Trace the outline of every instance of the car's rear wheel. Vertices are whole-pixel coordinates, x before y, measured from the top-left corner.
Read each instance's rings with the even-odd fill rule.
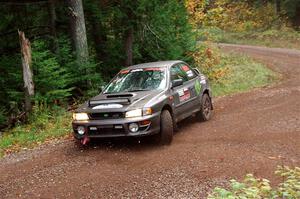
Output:
[[[212,113],[212,103],[210,98],[208,94],[204,93],[206,94],[203,94],[200,107],[200,111],[198,112],[197,117],[198,117],[200,121],[209,121],[207,120],[211,119]]]
[[[160,133],[156,135],[154,140],[160,144],[163,145],[167,145],[171,143],[173,138],[173,119],[169,111],[167,110],[163,110],[161,114],[160,127]]]

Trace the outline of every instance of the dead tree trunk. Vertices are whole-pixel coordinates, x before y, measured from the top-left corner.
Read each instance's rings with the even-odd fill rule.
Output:
[[[21,50],[22,67],[23,71],[24,90],[25,96],[25,106],[26,118],[28,118],[28,116],[32,109],[32,106],[31,99],[34,95],[34,89],[33,74],[31,68],[32,59],[31,54],[31,46],[29,41],[25,36],[24,32],[20,31],[18,31],[20,44]]]
[[[87,41],[86,30],[82,0],[66,0],[68,6],[70,18],[70,24],[72,37],[73,45],[75,49],[77,61],[80,67],[84,66],[88,59],[88,46]],[[91,84],[89,80],[88,82],[88,86]]]

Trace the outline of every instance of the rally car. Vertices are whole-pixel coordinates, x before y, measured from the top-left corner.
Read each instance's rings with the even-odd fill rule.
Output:
[[[182,61],[162,61],[158,62],[147,63],[131,66],[120,71],[102,91],[99,95],[92,98],[76,110],[73,114],[73,120],[72,124],[75,138],[85,145],[90,139],[97,138],[118,137],[135,136],[133,137],[150,135],[161,144],[167,144],[171,143],[174,131],[177,127],[177,123],[185,118],[194,115],[204,122],[211,118],[213,106],[211,90],[207,78],[196,69],[191,68],[188,64]]]

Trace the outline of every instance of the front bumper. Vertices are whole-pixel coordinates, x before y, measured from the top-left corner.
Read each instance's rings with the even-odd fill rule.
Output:
[[[99,120],[77,121],[72,121],[73,133],[74,137],[78,139],[82,139],[86,136],[90,138],[99,138],[122,137],[138,137],[150,135],[154,134],[159,133],[160,129],[160,112],[158,112],[148,116],[137,117],[133,118],[107,119]],[[140,127],[138,131],[134,133],[129,130],[128,127],[130,123],[138,123]],[[85,134],[82,135],[78,134],[77,130],[78,126],[83,126],[85,129]],[[148,125],[141,125],[140,123],[148,119],[151,123]]]

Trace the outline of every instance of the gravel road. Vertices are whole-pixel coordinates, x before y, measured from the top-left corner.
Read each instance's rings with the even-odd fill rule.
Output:
[[[247,54],[264,63],[274,70],[282,74],[281,82],[271,86],[254,90],[250,92],[215,99],[215,109],[213,118],[210,122],[200,123],[193,119],[189,119],[182,122],[171,146],[161,147],[152,144],[146,140],[121,140],[101,142],[84,149],[77,148],[70,139],[51,143],[35,149],[8,156],[0,161],[0,198],[163,198],[205,198],[212,187],[225,185],[227,180],[233,178],[241,179],[246,173],[253,173],[257,176],[268,178],[275,182],[280,180],[273,175],[277,165],[300,166],[300,50],[276,49],[248,46],[220,44],[224,51],[236,51]]]

